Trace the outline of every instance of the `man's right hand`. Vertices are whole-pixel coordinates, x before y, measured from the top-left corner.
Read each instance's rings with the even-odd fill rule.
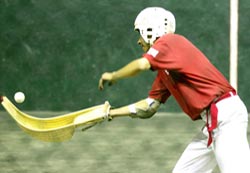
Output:
[[[104,73],[103,73],[99,81],[99,85],[98,86],[99,90],[103,90],[104,88],[105,83],[108,83],[109,86],[113,85],[115,81],[113,79],[113,74],[115,73],[110,72],[106,72]]]

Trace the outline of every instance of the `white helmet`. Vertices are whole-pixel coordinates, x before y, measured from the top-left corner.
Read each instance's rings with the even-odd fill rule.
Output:
[[[135,25],[135,30],[138,30],[144,41],[151,45],[152,45],[155,40],[165,34],[170,33],[174,33],[175,31],[176,24],[174,15],[171,12],[164,9],[160,7],[148,7],[141,11],[136,18],[134,25]]]

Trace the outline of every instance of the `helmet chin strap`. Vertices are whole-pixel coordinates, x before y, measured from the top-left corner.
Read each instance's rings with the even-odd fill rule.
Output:
[[[152,40],[153,39],[149,39],[148,40],[147,44],[151,47],[155,42],[156,40],[160,38],[161,37],[156,37],[156,39]],[[150,40],[153,42],[151,44]]]

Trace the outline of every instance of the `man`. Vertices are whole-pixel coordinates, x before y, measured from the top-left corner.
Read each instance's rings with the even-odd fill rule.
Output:
[[[116,81],[127,77],[131,77],[142,71],[148,70],[157,71],[157,75],[147,98],[130,105],[115,109],[110,110],[109,117],[128,116],[142,118],[149,118],[156,112],[162,102],[163,104],[170,96],[174,97],[184,112],[193,120],[203,119],[205,123],[205,127],[198,134],[188,146],[174,168],[173,173],[211,173],[215,166],[218,165],[222,173],[250,173],[250,152],[247,137],[248,114],[245,106],[237,94],[235,90],[226,79],[210,62],[202,52],[183,36],[175,34],[175,18],[172,13],[162,8],[156,7],[149,7],[140,12],[135,21],[135,30],[139,32],[140,36],[138,43],[141,46],[145,53],[142,57],[131,62],[117,71],[103,73],[99,82],[99,89],[104,89],[104,84],[107,82],[111,84]]]

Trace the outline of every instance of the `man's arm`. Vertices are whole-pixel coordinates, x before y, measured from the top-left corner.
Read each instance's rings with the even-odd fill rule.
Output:
[[[120,79],[121,79],[134,76],[138,74],[139,72],[150,69],[151,66],[150,65],[149,61],[145,58],[140,58],[131,62],[120,69],[116,71],[112,72],[107,72],[103,73],[99,81],[99,88],[100,90],[104,89],[104,85],[107,81],[110,85],[111,84]]]
[[[115,109],[110,109],[109,116],[110,119],[117,117],[120,117],[129,116],[133,118],[139,118],[144,119],[152,117],[157,111],[160,106],[160,102],[157,100],[150,98],[146,98],[135,103]]]

